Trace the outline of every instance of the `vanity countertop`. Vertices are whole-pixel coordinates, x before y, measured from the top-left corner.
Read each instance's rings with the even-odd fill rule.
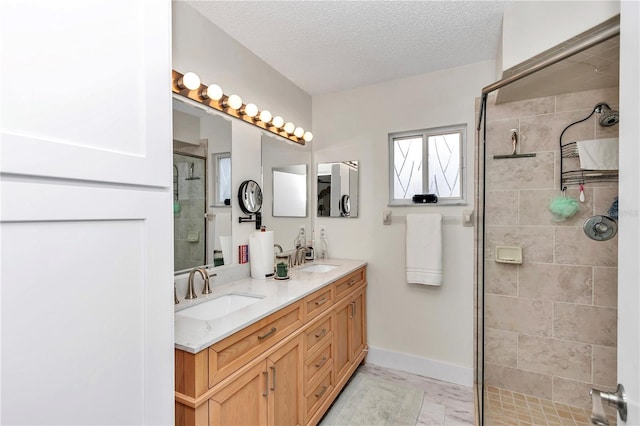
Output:
[[[246,278],[213,288],[213,294],[203,295],[199,293],[200,288],[196,288],[199,298],[191,300],[181,300],[179,304],[175,306],[174,327],[175,348],[192,353],[196,353],[265,317],[364,266],[367,262],[360,260],[330,259],[325,259],[321,261],[309,262],[303,265],[289,270],[290,280],[260,279]],[[259,295],[263,297],[257,302],[221,317],[208,321],[196,319],[180,315],[180,311],[230,293],[241,294]],[[327,272],[308,272],[299,270],[315,264],[337,265],[337,267]]]

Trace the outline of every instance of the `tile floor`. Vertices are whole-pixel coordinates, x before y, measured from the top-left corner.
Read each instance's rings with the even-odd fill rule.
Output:
[[[573,425],[584,426],[590,426],[590,411],[582,408],[569,406],[564,404],[491,386],[487,386],[485,390],[485,426],[492,426]],[[607,411],[609,424],[613,426],[616,422],[615,412]]]
[[[421,412],[418,419],[417,426],[461,426],[474,425],[474,411],[473,388],[445,382],[400,371],[381,367],[369,364],[359,367],[360,371],[396,382],[409,384],[424,391],[424,398]]]

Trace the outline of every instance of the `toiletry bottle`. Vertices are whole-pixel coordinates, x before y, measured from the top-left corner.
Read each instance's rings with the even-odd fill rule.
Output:
[[[307,245],[305,255],[305,259],[308,260],[314,260],[315,258],[314,244],[314,240],[310,240],[312,241],[308,244]]]

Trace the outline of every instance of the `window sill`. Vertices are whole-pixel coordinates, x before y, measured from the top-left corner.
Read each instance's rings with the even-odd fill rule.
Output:
[[[463,200],[440,200],[436,203],[414,203],[410,201],[392,201],[387,204],[388,207],[427,207],[450,206],[468,206],[467,202]]]

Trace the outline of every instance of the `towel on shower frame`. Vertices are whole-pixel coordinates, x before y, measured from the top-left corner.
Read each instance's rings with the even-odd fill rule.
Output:
[[[408,283],[438,286],[442,284],[443,273],[442,264],[443,257],[442,250],[442,214],[408,214],[406,218],[407,220],[406,249],[406,278]]]

